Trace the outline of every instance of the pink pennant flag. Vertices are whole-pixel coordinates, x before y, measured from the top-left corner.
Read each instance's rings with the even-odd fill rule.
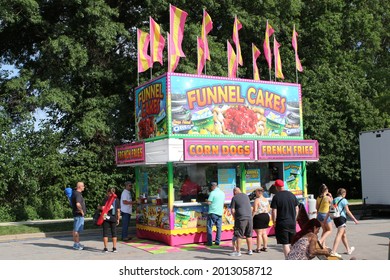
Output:
[[[268,68],[271,69],[272,59],[272,53],[271,51],[269,38],[271,37],[274,32],[274,30],[271,25],[268,24],[268,20],[267,22],[265,34],[265,38],[264,40],[263,47],[264,55],[266,59],[268,64]]]
[[[242,28],[242,24],[240,22],[235,15],[235,18],[233,30],[233,42],[235,43],[236,47],[237,56],[238,60],[238,64],[242,66],[243,64],[242,56],[241,53],[241,49],[239,40],[239,36],[238,31]]]
[[[151,52],[150,50],[152,62],[159,62],[162,66],[163,64],[163,50],[165,46],[165,40],[163,36],[161,35],[160,26],[154,21],[152,17],[150,17],[150,38],[151,36],[150,46]]]
[[[298,34],[295,30],[295,26],[294,24],[293,30],[292,41],[292,45],[295,52],[296,69],[300,72],[303,72],[303,68],[301,64],[300,60],[298,56],[298,45],[297,40]]]
[[[278,78],[284,79],[284,76],[282,72],[282,66],[280,54],[279,49],[280,45],[276,40],[274,37],[274,47],[275,65],[275,76]]]
[[[201,75],[206,61],[205,57],[204,44],[204,43],[202,39],[203,38],[197,37],[197,62],[198,60],[197,67],[197,74],[200,75]]]
[[[180,58],[180,56],[175,54],[171,54],[170,50],[172,45],[172,39],[170,33],[167,33],[168,41],[169,42],[168,47],[168,72],[174,72],[178,65]]]
[[[185,57],[185,55],[182,49],[182,44],[184,32],[184,29],[186,18],[188,14],[184,11],[172,5],[170,5],[170,33],[172,41],[172,45],[170,46],[170,50],[172,56],[174,54],[181,57]]]
[[[236,78],[237,68],[237,57],[229,41],[227,41],[228,60],[228,77],[231,78]]]
[[[204,10],[203,11],[203,16],[202,25],[201,38],[203,42],[204,48],[204,52],[206,59],[210,61],[211,60],[210,55],[208,44],[207,35],[212,29],[213,27],[213,23],[211,18],[208,13]]]
[[[259,49],[252,43],[252,53],[253,71],[253,79],[256,80],[260,80],[260,76],[257,64],[257,59],[260,55],[261,53]]]
[[[137,29],[137,53],[138,69],[138,73],[143,72],[149,69],[152,65],[151,58],[148,54],[148,51],[150,39],[150,35],[147,33],[139,29]]]

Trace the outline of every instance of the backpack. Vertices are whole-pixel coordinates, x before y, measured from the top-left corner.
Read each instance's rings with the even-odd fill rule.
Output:
[[[73,208],[72,201],[72,196],[73,192],[72,188],[68,187],[66,188],[65,188],[64,192],[68,200],[71,207]]]
[[[331,204],[329,207],[329,215],[331,219],[339,218],[343,209],[340,211],[338,207],[339,202],[345,198],[341,198],[337,203],[338,204]]]

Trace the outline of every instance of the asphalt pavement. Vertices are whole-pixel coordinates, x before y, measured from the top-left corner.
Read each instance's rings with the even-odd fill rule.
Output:
[[[268,252],[256,253],[249,255],[246,254],[246,244],[243,244],[242,257],[234,257],[228,256],[232,249],[231,247],[215,246],[192,251],[181,251],[159,254],[153,254],[143,250],[128,245],[119,241],[117,246],[118,252],[116,253],[111,252],[105,253],[102,252],[103,246],[102,235],[101,229],[96,230],[87,230],[81,234],[81,242],[86,247],[81,251],[77,251],[72,248],[73,243],[72,240],[71,231],[65,232],[46,234],[41,233],[35,234],[28,234],[0,236],[0,260],[230,260],[234,259],[253,260],[284,260],[281,246],[277,244],[274,236],[270,236],[269,241]],[[378,218],[364,220],[360,220],[356,226],[352,221],[348,220],[347,234],[350,245],[356,248],[352,255],[343,254],[345,249],[341,243],[338,250],[344,259],[383,260],[388,260],[390,257],[390,219]],[[328,239],[327,244],[328,248],[332,246],[336,230],[334,228],[332,234]],[[131,234],[135,235],[135,229],[131,228]],[[108,246],[112,247],[111,242]]]

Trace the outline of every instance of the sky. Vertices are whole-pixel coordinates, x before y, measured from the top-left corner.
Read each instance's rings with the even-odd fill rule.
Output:
[[[36,121],[34,125],[34,127],[36,131],[39,130],[39,125],[41,121],[42,120],[46,118],[46,113],[42,110],[38,108],[35,112],[34,115]],[[13,73],[8,77],[11,78],[17,76],[19,72],[13,65],[5,64],[1,64],[1,70],[10,71]]]

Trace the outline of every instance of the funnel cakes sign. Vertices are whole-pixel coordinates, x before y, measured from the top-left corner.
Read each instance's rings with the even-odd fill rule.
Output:
[[[296,84],[267,82],[238,79],[230,79],[221,77],[201,76],[172,73],[168,73],[168,83],[171,119],[171,136],[183,138],[206,138],[255,139],[261,137],[273,138],[288,137],[299,139],[303,138],[301,115],[302,114],[300,85]]]
[[[255,141],[232,141],[210,140],[184,139],[184,161],[220,161],[243,160],[255,160]]]

